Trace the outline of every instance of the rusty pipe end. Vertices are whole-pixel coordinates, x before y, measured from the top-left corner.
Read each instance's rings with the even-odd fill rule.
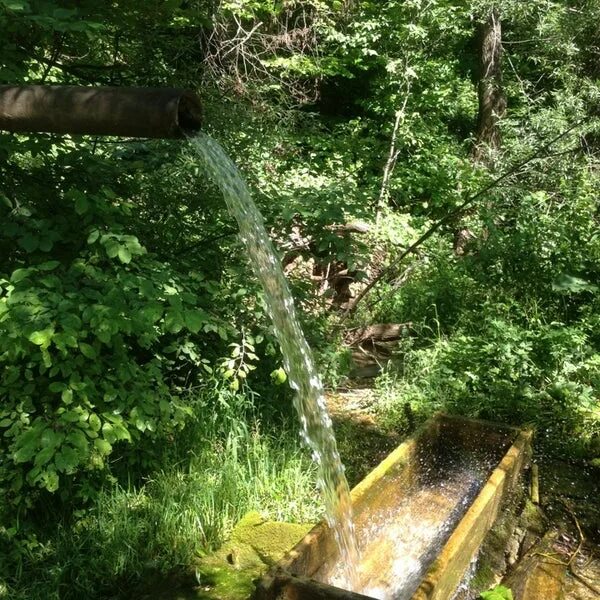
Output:
[[[179,98],[177,109],[177,126],[180,131],[180,135],[192,135],[200,130],[202,126],[202,108],[200,100],[197,94],[188,90],[184,90]]]

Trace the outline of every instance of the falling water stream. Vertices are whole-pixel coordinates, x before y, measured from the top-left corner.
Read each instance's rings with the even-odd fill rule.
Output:
[[[312,456],[318,467],[318,483],[324,501],[327,522],[333,531],[339,550],[341,570],[339,586],[352,589],[357,576],[358,553],[348,485],[338,451],[330,417],[327,412],[322,384],[316,368],[311,350],[305,338],[297,317],[292,296],[280,263],[264,226],[262,215],[254,203],[249,190],[236,166],[217,142],[206,134],[200,133],[189,141],[205,165],[210,176],[221,191],[230,212],[238,224],[240,237],[247,251],[253,268],[263,287],[268,311],[273,323],[283,356],[285,369],[291,386],[295,392],[294,404],[300,419],[302,437],[312,451]]]

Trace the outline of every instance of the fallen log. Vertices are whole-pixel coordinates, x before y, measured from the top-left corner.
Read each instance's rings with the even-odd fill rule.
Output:
[[[407,336],[412,329],[412,322],[405,323],[391,323],[375,324],[349,330],[346,336],[346,345],[351,346],[355,346],[363,344],[366,342],[373,344],[377,342],[397,340]]]

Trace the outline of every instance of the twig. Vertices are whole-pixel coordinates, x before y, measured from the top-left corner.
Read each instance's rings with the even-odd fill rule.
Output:
[[[579,535],[579,539],[578,544],[575,550],[571,555],[567,564],[570,569],[575,558],[580,551],[585,539],[585,538],[578,520],[576,516],[572,511],[568,505],[567,502],[561,499],[561,502],[565,508],[567,512],[573,520],[576,526]]]
[[[494,188],[503,181],[520,170],[539,156],[542,152],[561,139],[565,137],[572,131],[592,118],[592,114],[581,119],[537,149],[525,159],[509,169],[473,195],[468,198],[455,209],[443,217],[435,223],[411,245],[393,262],[368,284],[348,307],[342,318],[342,322],[350,316],[364,297],[380,282],[396,272],[400,263],[433,235],[440,228],[460,215],[476,200]]]
[[[40,82],[40,84],[44,84],[53,67],[56,66],[64,43],[65,34],[63,32],[58,38],[55,42],[54,48],[50,59],[46,61],[46,66],[44,69]]]
[[[573,520],[576,526],[578,532],[579,538],[578,544],[575,550],[571,555],[567,563],[567,567],[572,576],[582,583],[600,597],[600,589],[595,586],[578,572],[575,569],[573,564],[576,557],[579,553],[583,545],[585,538],[581,527],[579,521],[576,516],[565,501],[561,499],[561,502]]]
[[[381,218],[382,213],[389,195],[389,188],[390,182],[400,151],[396,149],[399,129],[405,118],[405,113],[407,104],[410,94],[411,81],[406,78],[406,91],[401,108],[396,111],[394,125],[391,138],[389,151],[387,160],[384,168],[381,187],[376,210],[376,222],[379,223]]]
[[[539,556],[544,558],[552,562],[549,563],[552,564],[564,566],[568,566],[568,563],[560,560],[557,556],[562,556],[562,554],[558,552],[547,553],[541,552],[535,552],[530,555],[533,557]]]
[[[539,468],[537,464],[532,464],[531,471],[531,500],[533,504],[538,504],[538,506],[540,502],[539,491]]]

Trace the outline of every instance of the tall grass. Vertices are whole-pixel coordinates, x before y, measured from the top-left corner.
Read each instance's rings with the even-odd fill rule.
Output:
[[[48,534],[44,542],[40,536],[29,552],[21,553],[22,577],[15,576],[16,569],[0,567],[0,584],[4,576],[5,592],[0,585],[0,598],[20,600],[119,598],[131,598],[133,589],[150,573],[189,572],[196,558],[220,546],[227,537],[238,520],[249,510],[258,510],[268,518],[298,522],[310,522],[318,519],[320,510],[315,489],[313,465],[301,449],[296,432],[289,427],[270,432],[260,422],[245,398],[223,392],[221,411],[206,411],[210,397],[197,398],[193,404],[195,417],[177,442],[165,449],[170,465],[151,473],[142,486],[120,485],[101,491],[91,509],[82,511],[55,531]]]

